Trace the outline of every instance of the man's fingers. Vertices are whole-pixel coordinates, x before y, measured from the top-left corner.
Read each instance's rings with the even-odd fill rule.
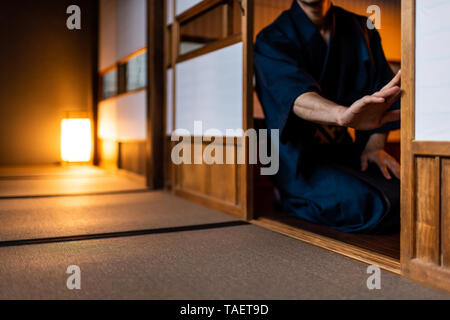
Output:
[[[389,172],[388,168],[385,164],[381,163],[376,162],[378,163],[377,164],[380,169],[380,170],[385,178],[388,180],[391,180],[392,178],[392,177]]]
[[[401,111],[399,110],[395,110],[387,112],[386,112],[383,117],[381,122],[383,126],[386,123],[399,121],[401,120]]]
[[[362,155],[361,158],[361,168],[362,172],[365,172],[368,168],[368,157],[366,155]]]
[[[394,97],[399,94],[400,91],[401,93],[401,88],[398,86],[394,86],[386,89],[384,89],[374,94],[374,96],[382,97],[383,98],[388,99]]]
[[[391,172],[393,173],[396,178],[400,180],[400,166],[396,159],[389,157],[388,159],[387,157],[386,163]]]
[[[395,86],[401,86],[401,69],[395,76],[381,91],[388,89]]]
[[[361,156],[361,168],[363,172],[367,170],[369,162],[375,163],[379,168],[384,177],[388,180],[393,179],[389,171],[390,169],[394,175],[400,180],[400,166],[396,160],[384,151],[374,151],[376,152],[363,153]]]
[[[362,102],[367,105],[368,104],[380,104],[385,102],[385,98],[383,97],[381,97],[373,95],[371,96],[367,96],[362,99]]]
[[[400,89],[399,91],[387,99],[387,105],[390,106],[394,103],[401,97],[402,93],[402,92]]]

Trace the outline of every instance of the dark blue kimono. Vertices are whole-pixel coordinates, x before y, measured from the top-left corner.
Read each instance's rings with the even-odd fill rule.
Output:
[[[280,169],[274,180],[281,197],[282,208],[292,215],[342,231],[373,233],[393,225],[398,225],[399,180],[387,182],[373,166],[367,173],[361,173],[359,157],[371,133],[388,131],[399,128],[399,123],[392,123],[371,132],[357,132],[355,143],[348,134],[346,128],[320,126],[302,119],[293,114],[294,101],[303,93],[316,92],[324,97],[341,105],[349,106],[362,97],[378,91],[391,80],[394,76],[386,60],[378,31],[367,29],[367,17],[362,17],[335,6],[330,9],[332,27],[329,46],[323,39],[318,29],[306,15],[295,0],[290,10],[283,12],[279,18],[259,34],[255,46],[255,68],[257,92],[264,110],[268,129],[280,129]],[[398,102],[390,108],[399,108]],[[328,139],[324,145],[323,137]]]

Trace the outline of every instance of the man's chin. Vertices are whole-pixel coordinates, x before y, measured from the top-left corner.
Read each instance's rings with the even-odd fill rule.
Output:
[[[299,2],[305,5],[312,7],[319,7],[323,4],[324,0],[296,0]]]

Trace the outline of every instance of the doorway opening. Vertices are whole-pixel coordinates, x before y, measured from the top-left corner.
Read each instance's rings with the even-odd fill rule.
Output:
[[[400,269],[400,232],[386,235],[376,235],[354,234],[340,232],[321,225],[314,224],[286,214],[276,205],[275,188],[269,177],[260,175],[260,168],[255,165],[253,173],[253,218],[256,224],[304,241],[356,259],[370,263],[375,263],[388,270],[398,273]],[[378,1],[382,14],[382,28],[380,32],[386,57],[394,73],[400,69],[401,49],[401,0],[393,1]],[[259,32],[274,21],[284,10],[288,10],[292,4],[292,0],[269,0],[265,1],[256,1],[254,9],[254,41]],[[361,15],[369,16],[367,9],[371,6],[372,1],[359,1],[337,0],[333,4]],[[400,130],[389,133],[386,151],[400,162]],[[255,91],[254,92],[253,117],[255,128],[260,129],[266,128],[264,113]],[[354,136],[354,131],[349,134]]]

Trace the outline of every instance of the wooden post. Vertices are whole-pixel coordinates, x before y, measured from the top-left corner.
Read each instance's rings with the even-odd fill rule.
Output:
[[[158,189],[163,188],[164,184],[163,150],[164,146],[163,140],[164,138],[163,114],[164,96],[164,35],[165,29],[163,11],[164,13],[164,0],[147,0],[148,24],[148,69],[147,124],[147,186],[152,189]]]

